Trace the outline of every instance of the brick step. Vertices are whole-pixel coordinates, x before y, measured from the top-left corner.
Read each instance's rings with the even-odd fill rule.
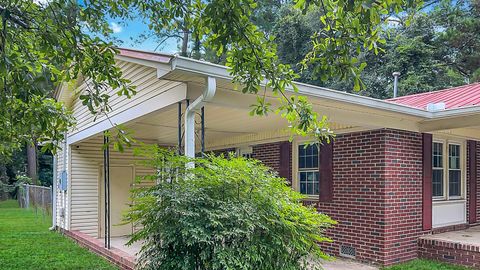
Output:
[[[480,242],[476,243],[469,243],[465,241],[461,241],[454,239],[441,239],[437,236],[428,235],[420,238],[418,241],[418,256],[421,258],[436,260],[454,264],[464,265],[469,267],[480,268]],[[448,238],[449,234],[443,237]],[[466,237],[472,237],[471,235]]]
[[[112,263],[118,266],[123,270],[133,270],[135,267],[135,258],[127,253],[117,248],[113,247],[109,249],[105,248],[103,241],[78,231],[63,231],[65,235],[69,237],[75,241],[80,245],[86,248],[92,252],[96,254],[105,258]]]

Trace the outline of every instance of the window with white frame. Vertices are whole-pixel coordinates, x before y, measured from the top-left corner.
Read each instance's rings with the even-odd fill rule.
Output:
[[[449,197],[461,197],[461,188],[462,186],[461,181],[462,177],[461,162],[460,163],[461,158],[460,154],[461,148],[459,144],[448,144],[449,151],[448,174],[448,181]]]
[[[433,145],[433,157],[432,162],[433,160],[432,181],[432,186],[433,184],[432,191],[433,197],[435,197],[439,198],[444,196],[444,178],[443,155],[443,143],[438,142],[434,142]]]
[[[442,200],[455,199],[459,199],[463,197],[463,184],[462,184],[464,175],[462,162],[464,153],[463,148],[461,143],[445,140],[443,141],[434,141],[432,147],[432,194],[434,199]]]
[[[310,145],[302,144],[298,146],[298,174],[299,190],[302,194],[309,195],[319,195],[319,153],[317,145]]]

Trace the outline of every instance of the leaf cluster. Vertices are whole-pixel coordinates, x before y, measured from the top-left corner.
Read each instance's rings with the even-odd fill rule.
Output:
[[[285,180],[258,161],[230,156],[226,157],[211,155],[195,159],[195,166],[191,166],[192,159],[177,155],[173,152],[155,146],[136,150],[137,154],[146,157],[145,165],[156,168],[157,174],[140,178],[141,182],[152,181],[156,184],[148,188],[143,185],[133,190],[133,204],[126,217],[126,222],[133,222],[139,229],[133,235],[130,243],[139,241],[143,243],[139,259],[140,269],[243,269],[247,270],[260,269],[304,269],[315,264],[319,258],[326,258],[318,244],[330,240],[324,236],[324,230],[336,223],[327,216],[318,212],[314,207],[302,205],[302,195],[294,191],[287,185]]]
[[[81,7],[76,1],[48,1],[43,4],[38,1],[5,1],[0,4],[0,90],[2,94],[0,98],[0,154],[7,154],[27,143],[37,142],[44,145],[44,150],[56,150],[65,133],[74,123],[70,113],[58,102],[53,99],[54,91],[63,82],[74,83],[80,76],[89,82],[89,87],[81,97],[82,102],[93,112],[108,112],[108,96],[104,94],[106,88],[116,88],[119,95],[131,96],[135,91],[121,75],[120,69],[114,65],[114,57],[117,53],[112,44],[86,34],[85,27],[108,34],[110,30],[104,20],[106,15],[97,9]]]

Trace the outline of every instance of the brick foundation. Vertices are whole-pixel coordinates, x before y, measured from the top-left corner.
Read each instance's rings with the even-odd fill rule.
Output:
[[[421,258],[436,260],[450,263],[459,264],[470,267],[480,268],[480,246],[476,245],[463,244],[441,240],[424,239],[420,238],[418,241],[418,256]]]
[[[102,240],[93,237],[78,231],[63,231],[64,234],[72,239],[80,245],[86,248],[92,252],[105,258],[112,263],[118,266],[123,270],[133,270],[135,267],[135,258],[123,251],[113,247],[110,249],[106,249]]]

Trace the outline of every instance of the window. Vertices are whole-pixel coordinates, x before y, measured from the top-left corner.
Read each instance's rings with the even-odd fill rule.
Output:
[[[454,197],[461,197],[461,178],[460,155],[460,145],[454,144],[449,144],[449,180],[449,196]]]
[[[433,160],[432,181],[433,187],[432,194],[433,192],[433,197],[442,197],[444,196],[443,175],[444,171],[443,164],[443,143],[434,142],[433,145],[433,157],[432,162]]]
[[[298,175],[300,191],[302,194],[311,195],[319,195],[319,164],[318,145],[303,145],[298,145]]]
[[[446,140],[442,142],[434,142],[432,148],[432,194],[434,199],[457,199],[461,198],[463,194],[462,189],[462,177],[463,179],[462,166],[463,158],[462,145],[459,143],[455,143]]]

